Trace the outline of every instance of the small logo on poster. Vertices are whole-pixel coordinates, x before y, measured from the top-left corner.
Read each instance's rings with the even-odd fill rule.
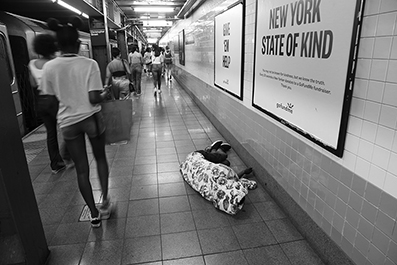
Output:
[[[285,105],[282,103],[276,103],[276,108],[280,108],[285,111],[290,113],[293,114],[293,110],[294,104],[290,103],[286,103],[286,105]]]

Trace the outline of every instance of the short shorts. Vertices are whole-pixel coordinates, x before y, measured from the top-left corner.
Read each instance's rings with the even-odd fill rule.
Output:
[[[85,134],[90,138],[94,138],[99,136],[103,134],[104,133],[106,128],[105,127],[104,120],[101,112],[97,112],[91,116],[75,124],[62,128],[61,129],[62,134],[65,140],[73,140],[79,137],[80,135]]]

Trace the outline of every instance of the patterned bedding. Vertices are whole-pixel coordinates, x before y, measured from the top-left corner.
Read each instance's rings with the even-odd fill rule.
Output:
[[[213,203],[214,207],[229,214],[234,215],[243,208],[244,202],[249,189],[253,189],[257,187],[256,182],[243,178],[239,179],[236,172],[231,168],[222,164],[213,163],[205,159],[201,153],[197,152],[192,152],[187,157],[185,161],[180,166],[180,171],[185,181],[195,190],[200,193],[202,197]]]

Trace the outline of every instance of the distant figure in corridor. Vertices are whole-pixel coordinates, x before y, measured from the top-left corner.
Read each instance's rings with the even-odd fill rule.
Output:
[[[130,67],[131,76],[131,80],[134,86],[135,90],[135,95],[140,96],[141,94],[141,79],[143,67],[143,58],[141,54],[138,47],[134,45],[135,46],[132,46],[131,52],[128,56],[128,60]]]
[[[169,47],[170,46],[166,46],[164,56],[165,75],[166,82],[167,81],[169,80],[171,83],[172,79],[172,75],[173,61],[173,56]]]
[[[125,60],[121,58],[121,53],[119,49],[114,46],[111,51],[113,59],[107,66],[106,69],[105,85],[111,85],[111,89],[112,93],[114,99],[126,98],[129,94],[129,86],[130,82],[128,76],[130,73],[130,69],[128,64]]]
[[[156,45],[153,46],[152,66],[152,70],[154,87],[154,94],[156,97],[156,94],[161,94],[161,81],[163,68],[164,60],[163,56],[162,56],[160,48]]]

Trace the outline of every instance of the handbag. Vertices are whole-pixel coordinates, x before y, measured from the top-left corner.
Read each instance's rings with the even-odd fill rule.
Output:
[[[106,144],[110,144],[125,143],[130,140],[130,133],[132,125],[132,99],[127,99],[125,100],[116,100],[106,101],[101,103],[102,107],[102,113],[104,121],[106,127],[105,134],[105,139]]]

